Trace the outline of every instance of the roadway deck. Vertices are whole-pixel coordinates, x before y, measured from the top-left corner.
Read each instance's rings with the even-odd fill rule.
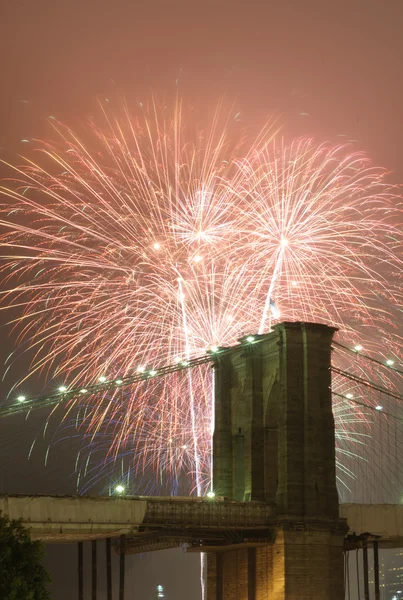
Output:
[[[270,530],[278,521],[274,505],[251,502],[243,503],[215,499],[180,497],[93,497],[0,495],[0,510],[15,519],[22,519],[24,525],[30,529],[32,537],[49,543],[81,541],[118,536],[122,534],[128,535],[128,552],[139,552],[174,547],[185,543],[193,550],[227,548],[239,545],[258,545],[270,542]],[[379,537],[380,545],[386,547],[403,547],[403,505],[371,505],[345,504],[340,506],[340,517],[347,519],[350,534],[370,533]]]

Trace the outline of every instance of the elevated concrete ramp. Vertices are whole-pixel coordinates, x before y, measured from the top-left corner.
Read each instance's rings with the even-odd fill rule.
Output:
[[[142,538],[147,547],[151,546],[147,536],[151,536],[154,546],[166,545],[169,538],[170,548],[178,545],[176,538],[185,539],[211,537],[211,532],[218,532],[219,536],[227,538],[231,530],[236,537],[238,531],[265,532],[275,515],[275,506],[266,504],[249,502],[228,502],[218,499],[214,501],[197,497],[94,497],[40,496],[0,496],[0,510],[15,519],[22,518],[24,526],[30,529],[32,537],[47,542],[69,542],[117,536],[128,533],[130,538]]]
[[[112,497],[100,497],[96,498],[57,496],[0,496],[0,510],[6,514],[12,519],[22,519],[25,526],[29,528],[33,539],[41,539],[46,542],[64,542],[111,537],[135,533],[143,521],[147,506],[147,501]]]
[[[370,533],[380,537],[379,542],[381,547],[391,547],[389,548],[403,547],[403,504],[397,505],[382,504],[378,505],[352,504],[342,504],[339,508],[341,518],[346,518],[349,528],[349,534],[357,534]]]

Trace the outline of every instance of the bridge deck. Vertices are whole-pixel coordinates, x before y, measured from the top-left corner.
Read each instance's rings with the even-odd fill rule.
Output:
[[[106,497],[26,496],[0,496],[0,510],[15,519],[22,518],[24,525],[30,528],[32,537],[47,542],[68,542],[118,536],[127,533],[131,538],[132,551],[136,552],[143,548],[171,547],[193,540],[197,549],[199,539],[210,540],[212,545],[238,543],[247,544],[250,538],[256,543],[267,541],[270,528],[276,521],[275,505],[250,502],[246,503],[234,502],[217,499],[170,497],[166,498],[148,497]],[[367,532],[379,536],[381,545],[391,547],[403,546],[403,505],[370,505],[346,504],[340,506],[340,517],[347,519],[350,533],[362,534]]]
[[[340,507],[340,516],[346,519],[349,526],[349,533],[359,535],[367,532],[380,537],[379,541],[382,546],[392,548],[403,547],[403,504],[396,505],[390,504],[381,504],[377,505],[363,504],[342,504]]]
[[[118,536],[122,534],[134,534],[146,529],[164,534],[164,530],[171,529],[180,530],[184,532],[214,530],[252,530],[267,529],[269,519],[275,515],[275,507],[257,503],[241,503],[199,498],[111,497],[27,496],[0,496],[0,510],[15,519],[22,518],[24,525],[29,528],[34,539],[41,539],[48,542],[65,542]]]

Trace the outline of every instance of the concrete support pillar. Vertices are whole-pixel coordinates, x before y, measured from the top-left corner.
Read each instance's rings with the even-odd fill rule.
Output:
[[[91,589],[91,596],[92,600],[97,600],[97,540],[91,540],[91,562],[92,568]]]
[[[367,540],[363,540],[363,566],[364,588],[364,600],[370,600],[369,583],[369,576],[368,553],[368,545]]]
[[[78,542],[78,600],[84,600],[84,578],[83,557],[83,542]]]
[[[377,541],[373,541],[373,549],[374,571],[374,580],[375,596],[375,600],[380,600],[380,582],[379,559],[379,546]]]
[[[106,558],[106,588],[107,600],[112,600],[112,570],[111,547],[111,538],[106,538],[105,542]]]
[[[119,548],[119,600],[124,600],[125,594],[125,568],[126,546],[126,535],[122,534],[124,535],[120,535]]]

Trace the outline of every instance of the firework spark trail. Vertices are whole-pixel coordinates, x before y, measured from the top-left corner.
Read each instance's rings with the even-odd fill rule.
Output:
[[[153,103],[133,118],[126,109],[115,117],[103,111],[101,126],[93,122],[81,140],[74,132],[52,120],[59,141],[53,145],[38,141],[39,157],[33,161],[34,152],[3,186],[3,274],[8,286],[2,307],[17,306],[21,316],[14,320],[18,342],[29,349],[33,364],[25,379],[36,374],[56,377],[69,385],[94,381],[101,375],[120,377],[143,367],[156,367],[202,354],[211,345],[233,345],[242,334],[269,331],[277,308],[283,320],[323,321],[341,328],[348,340],[368,340],[372,349],[398,359],[400,347],[398,306],[401,302],[402,244],[402,209],[398,195],[385,182],[385,171],[372,167],[366,156],[341,146],[317,145],[307,138],[289,143],[277,139],[270,123],[251,143],[221,106],[206,127],[199,126],[196,116],[179,105],[159,110]],[[116,391],[102,398],[87,398],[80,424],[95,445],[102,435],[106,463],[120,455],[132,455],[138,470],[166,471],[177,482],[181,472],[189,473],[199,494],[209,486],[212,412],[212,374],[205,365],[192,372],[144,382],[128,393]],[[360,439],[355,420],[335,404],[335,415],[338,426],[339,460],[349,451],[346,444]],[[346,383],[335,381],[342,393]]]
[[[188,387],[188,394],[190,410],[192,433],[193,448],[195,465],[195,480],[197,495],[201,495],[203,491],[200,478],[200,462],[198,446],[197,426],[196,421],[197,420],[194,394],[192,373],[190,369],[187,371]],[[185,296],[182,283],[182,279],[179,277],[178,279],[179,295],[182,313],[183,323],[183,327],[185,342],[185,356],[188,361],[191,357],[191,350],[188,333],[186,311]]]

